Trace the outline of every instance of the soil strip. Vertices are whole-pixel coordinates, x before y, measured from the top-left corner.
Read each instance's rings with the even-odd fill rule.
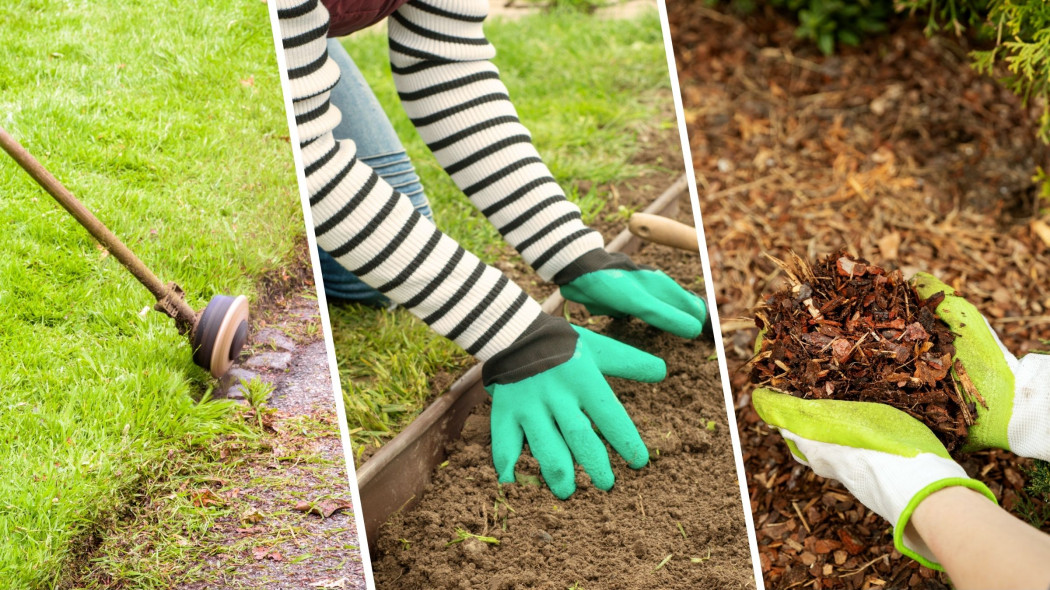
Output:
[[[344,454],[341,442],[325,343],[320,338],[320,317],[312,283],[298,292],[273,294],[254,322],[250,356],[243,358],[225,379],[228,397],[246,402],[244,384],[256,379],[272,385],[273,391],[264,407],[258,409],[265,428],[263,446],[272,452],[249,456],[219,493],[224,501],[239,507],[217,521],[207,541],[218,549],[198,567],[210,581],[179,586],[186,590],[209,588],[221,583],[222,587],[288,590],[315,587],[361,589],[366,588]],[[236,547],[236,550],[217,550],[221,547]]]

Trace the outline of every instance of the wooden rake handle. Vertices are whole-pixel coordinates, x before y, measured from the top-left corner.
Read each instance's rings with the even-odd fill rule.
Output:
[[[648,241],[692,252],[699,254],[699,245],[695,228],[672,219],[657,215],[642,213],[633,213],[628,223],[628,227],[632,234]]]

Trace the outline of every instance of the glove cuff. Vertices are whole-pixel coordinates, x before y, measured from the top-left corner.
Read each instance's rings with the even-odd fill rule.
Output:
[[[636,265],[627,255],[617,252],[612,254],[601,248],[598,248],[587,252],[576,259],[560,271],[553,277],[552,282],[560,286],[565,285],[584,275],[594,271],[611,269],[628,270],[647,270],[652,268],[642,265]]]
[[[993,503],[997,503],[995,496],[985,484],[977,480],[967,477],[954,477],[938,480],[928,485],[915,494],[905,507],[894,526],[893,536],[895,548],[903,555],[910,557],[926,567],[940,571],[945,571],[939,562],[935,561],[935,557],[923,541],[916,536],[908,533],[907,526],[911,516],[920,503],[935,492],[948,487],[961,486],[975,490],[990,499]]]
[[[574,355],[579,335],[567,321],[541,312],[530,325],[510,346],[489,358],[484,364],[482,370],[483,385],[487,388],[495,384],[508,384],[518,382],[548,370],[569,360]]]
[[[1023,357],[1012,367],[1015,379],[1015,390],[1012,413],[1008,427],[1009,449],[1020,456],[1045,460],[1050,460],[1050,355],[1030,353]]]

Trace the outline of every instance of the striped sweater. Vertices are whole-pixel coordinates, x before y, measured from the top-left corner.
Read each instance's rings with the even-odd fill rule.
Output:
[[[331,133],[342,116],[329,102],[329,92],[340,74],[324,48],[329,16],[318,0],[277,0],[277,8],[317,243],[349,270],[483,361],[504,350],[522,335],[545,323],[539,305],[497,270],[483,263],[413,210],[412,205],[356,157],[353,141],[335,141]],[[389,19],[390,56],[395,82],[404,108],[437,159],[457,185],[545,280],[564,277],[584,254],[604,247],[600,234],[583,225],[578,207],[569,202],[534,148],[528,130],[522,126],[491,58],[496,54],[482,33],[482,22],[487,14],[488,0],[414,0],[400,7]]]

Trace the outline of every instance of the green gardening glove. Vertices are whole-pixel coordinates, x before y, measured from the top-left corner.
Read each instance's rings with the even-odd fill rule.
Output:
[[[597,489],[609,490],[615,482],[607,450],[599,433],[632,468],[639,469],[647,464],[649,457],[646,447],[627,413],[605,380],[606,375],[646,382],[658,382],[666,376],[666,365],[661,359],[617,341],[571,325],[563,319],[543,314],[534,324],[506,350],[487,360],[482,371],[485,388],[492,396],[491,427],[493,459],[500,483],[515,482],[514,469],[526,439],[547,484],[558,499],[568,498],[575,490],[574,460],[582,466]]]
[[[928,567],[942,569],[922,539],[907,529],[908,520],[921,501],[937,490],[952,486],[962,486],[977,490],[995,502],[994,496],[984,484],[967,476],[961,466],[954,462],[936,436],[921,422],[901,411],[884,404],[830,400],[806,400],[767,389],[756,389],[752,395],[754,407],[763,420],[780,431],[795,459],[811,467],[817,475],[838,480],[862,503],[892,524],[894,543],[897,550]]]
[[[591,314],[617,317],[634,316],[657,328],[684,338],[696,338],[710,323],[706,302],[700,297],[684,289],[664,273],[651,268],[637,265],[622,253],[609,253],[601,248],[586,253],[556,275],[553,280],[559,285],[562,295],[567,299],[583,304]]]
[[[1028,354],[1019,360],[1004,347],[988,323],[975,306],[956,294],[954,289],[929,274],[919,272],[910,280],[923,300],[943,291],[946,298],[937,306],[936,313],[955,333],[956,358],[962,363],[964,370],[987,405],[977,404],[978,419],[970,428],[965,450],[969,451],[995,447],[1010,450],[1021,456],[1050,460],[1050,355]],[[953,376],[959,381],[959,375],[953,370]]]

